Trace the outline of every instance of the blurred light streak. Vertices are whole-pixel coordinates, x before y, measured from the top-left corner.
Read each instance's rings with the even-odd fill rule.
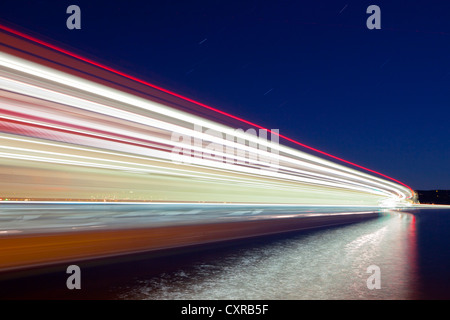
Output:
[[[140,201],[259,203],[331,205],[372,205],[391,206],[404,205],[411,196],[411,189],[399,181],[357,165],[361,169],[383,176],[385,179],[352,169],[195,115],[187,113],[148,99],[20,58],[5,52],[0,53],[0,197],[10,199],[51,200]],[[133,80],[149,85],[148,83],[52,46],[41,44]],[[352,163],[298,143],[273,131],[215,109],[214,110],[323,154],[353,165]],[[154,86],[181,99],[201,105],[197,102]]]
[[[410,193],[408,198],[413,197],[414,191],[407,185],[393,178],[381,173],[346,160],[335,156],[312,147],[308,146],[290,138],[268,129],[246,120],[235,116],[218,109],[199,102],[163,88],[109,67],[63,49],[41,40],[5,26],[0,25],[0,29],[29,40],[67,55],[116,74],[158,90],[202,107],[234,119],[257,128],[265,130],[295,144],[334,159],[348,164],[372,173],[376,174],[400,184],[409,189]]]

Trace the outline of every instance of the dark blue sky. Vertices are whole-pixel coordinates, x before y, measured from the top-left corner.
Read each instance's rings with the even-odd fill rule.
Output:
[[[280,133],[303,143],[396,178],[416,189],[450,189],[450,1],[358,1],[354,0],[312,1],[187,1],[121,1],[43,1],[5,0],[0,2],[0,21],[25,32],[29,31],[45,40],[71,48],[82,54],[199,101],[272,129],[279,129]],[[66,7],[76,3],[81,9],[81,30],[67,30],[66,25]],[[366,28],[367,8],[372,3],[381,8],[381,30],[370,30]]]

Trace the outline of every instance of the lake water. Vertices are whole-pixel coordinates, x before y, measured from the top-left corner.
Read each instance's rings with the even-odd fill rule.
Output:
[[[117,298],[124,299],[319,299],[415,299],[419,293],[420,277],[418,267],[418,251],[417,218],[409,213],[401,212],[386,212],[382,217],[357,224],[305,232],[260,242],[201,257],[190,263],[149,278],[141,277],[128,285],[115,288]],[[367,289],[367,279],[372,275],[367,269],[371,266],[379,266],[381,289]]]
[[[315,299],[450,299],[450,209],[416,209],[412,211],[384,211],[380,217],[349,225],[312,230],[241,242],[226,246],[185,252],[157,257],[141,257],[135,260],[83,267],[83,288],[77,292],[61,289],[68,275],[62,273],[37,276],[32,279],[10,282],[8,297],[115,299],[179,299],[183,300],[220,299],[294,300]],[[380,288],[368,289],[368,283],[378,283]],[[45,289],[36,289],[40,283],[45,283]]]

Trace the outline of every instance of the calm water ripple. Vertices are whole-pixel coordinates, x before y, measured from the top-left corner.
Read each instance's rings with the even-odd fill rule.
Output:
[[[56,270],[31,277],[3,282],[0,288],[0,296],[10,299],[18,298],[95,299],[190,300],[212,299],[269,300],[343,299],[347,300],[366,299],[450,299],[450,209],[416,209],[408,211],[386,211],[378,217],[358,223],[248,240],[236,243],[187,251],[183,249],[176,254],[141,256],[123,260],[116,259],[91,265],[80,262],[82,273],[82,290],[67,290],[65,285],[67,277],[65,270]],[[368,281],[376,274],[368,273],[368,267],[379,267],[379,289],[368,289]]]
[[[356,224],[301,233],[297,235],[231,251],[227,251],[221,256],[201,258],[190,264],[179,267],[172,271],[147,278],[140,278],[126,286],[118,287],[114,289],[119,299],[415,299],[418,292],[417,247],[416,220],[415,216],[405,212],[386,212],[382,217]],[[380,267],[380,289],[368,289],[367,280],[371,274],[366,271],[371,264]]]

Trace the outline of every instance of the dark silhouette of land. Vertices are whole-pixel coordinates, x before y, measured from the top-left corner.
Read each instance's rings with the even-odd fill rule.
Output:
[[[418,199],[421,204],[450,204],[450,190],[416,190],[416,191],[418,195]]]

